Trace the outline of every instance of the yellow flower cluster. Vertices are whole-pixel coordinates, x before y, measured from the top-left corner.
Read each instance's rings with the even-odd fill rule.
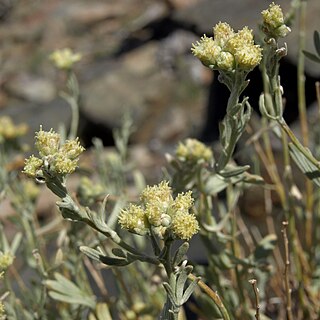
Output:
[[[194,200],[191,195],[191,191],[186,193],[181,193],[174,199],[172,195],[172,191],[168,183],[169,182],[162,181],[159,185],[149,186],[142,191],[140,199],[143,205],[138,205],[130,204],[128,208],[122,210],[119,216],[119,223],[121,227],[137,234],[144,235],[150,233],[150,229],[160,237],[162,238],[166,232],[170,232],[174,237],[185,240],[189,240],[192,236],[198,232],[199,226],[195,216],[189,212]]]
[[[180,142],[175,152],[177,157],[182,161],[186,161],[195,163],[206,162],[211,161],[213,157],[212,150],[199,141],[195,139],[192,139],[188,138],[190,139],[186,139],[184,143]]]
[[[10,252],[4,253],[0,251],[0,270],[5,270],[13,263],[14,257]]]
[[[53,62],[57,68],[61,69],[65,69],[67,70],[72,68],[73,64],[81,60],[82,56],[78,53],[73,53],[71,49],[69,48],[65,48],[63,49],[54,51],[49,57],[52,62],[53,60]]]
[[[192,45],[192,52],[203,64],[212,68],[224,71],[232,71],[236,69],[251,70],[259,64],[262,58],[262,50],[259,45],[255,45],[252,32],[247,26],[235,33],[228,23],[219,22],[213,29],[214,39],[205,35],[199,41]]]
[[[22,136],[26,133],[28,128],[26,124],[24,124],[14,125],[11,118],[6,116],[2,116],[4,117],[0,117],[0,143],[2,139],[3,140],[10,140]]]
[[[280,37],[284,37],[291,31],[289,27],[285,25],[283,13],[281,7],[273,2],[274,3],[270,4],[268,9],[263,11],[262,10],[263,24],[263,28],[265,32],[271,36],[276,38]]]
[[[74,172],[77,167],[80,154],[85,150],[80,144],[78,138],[74,140],[68,140],[63,144],[60,143],[60,135],[55,132],[51,129],[50,131],[43,131],[41,126],[40,131],[36,133],[36,141],[35,145],[39,152],[40,158],[35,157],[34,154],[25,160],[25,166],[23,172],[32,178],[36,177],[39,171],[46,164],[46,169],[55,174],[65,175]]]

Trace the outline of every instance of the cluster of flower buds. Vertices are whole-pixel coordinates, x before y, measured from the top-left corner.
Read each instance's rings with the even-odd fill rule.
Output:
[[[57,68],[62,69],[68,70],[72,68],[74,64],[75,63],[81,60],[82,56],[81,54],[77,53],[73,53],[71,49],[69,48],[64,48],[66,49],[57,50],[52,53],[49,58],[54,63]]]
[[[199,231],[199,225],[194,214],[189,212],[194,200],[191,195],[191,191],[178,194],[174,200],[171,188],[168,184],[168,182],[163,181],[158,185],[146,187],[142,192],[140,197],[141,205],[130,204],[127,209],[123,209],[119,216],[119,223],[121,227],[131,232],[141,235],[150,234],[151,230],[161,238],[162,238],[169,233],[174,237],[179,239],[188,240]]]
[[[7,269],[12,264],[14,260],[14,256],[9,252],[4,253],[0,251],[0,270],[3,271]]]
[[[85,149],[80,144],[78,139],[72,140],[66,140],[62,145],[60,142],[60,135],[52,130],[48,131],[43,131],[41,126],[40,131],[36,133],[36,141],[35,145],[39,153],[39,158],[33,155],[26,159],[23,172],[30,177],[40,179],[44,177],[43,170],[50,175],[57,175],[64,176],[73,172],[74,172],[78,164],[79,156]]]
[[[285,25],[284,17],[283,14],[282,10],[280,6],[273,3],[271,4],[270,4],[268,9],[262,11],[263,22],[262,26],[264,33],[266,33],[269,37],[277,39],[278,38],[282,38],[284,37],[291,31],[289,27]]]
[[[184,141],[184,143],[180,142],[175,152],[177,158],[180,160],[185,162],[196,163],[208,162],[212,160],[213,158],[212,150],[204,144],[201,142],[195,139],[194,139],[189,138]]]
[[[260,46],[254,44],[253,33],[247,26],[235,33],[228,23],[219,22],[213,29],[214,39],[205,35],[195,44],[192,45],[192,52],[204,65],[217,70],[230,72],[237,69],[241,70],[250,71],[259,64],[262,58],[262,50]]]

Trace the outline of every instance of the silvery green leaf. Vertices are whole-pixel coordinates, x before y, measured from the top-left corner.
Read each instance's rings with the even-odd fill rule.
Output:
[[[118,258],[111,257],[105,256],[100,255],[100,261],[105,264],[111,266],[125,266],[129,264],[135,260],[128,261],[130,260]]]
[[[320,57],[319,57],[316,55],[307,51],[303,50],[304,55],[309,59],[317,63],[320,63]]]
[[[188,278],[188,274],[184,268],[182,267],[183,268],[180,273],[177,277],[176,288],[176,298],[179,304],[182,305],[181,300],[183,295],[185,284]]]
[[[94,297],[90,296],[86,293],[82,291],[79,287],[67,278],[62,275],[58,273],[55,273],[54,276],[56,280],[47,280],[43,282],[49,289],[49,295],[54,299],[68,303],[84,305],[94,309],[96,304]]]
[[[186,303],[192,294],[197,285],[200,280],[200,277],[194,279],[187,288],[184,293],[182,298],[180,302],[182,306],[182,304]]]
[[[214,233],[216,233],[220,231],[225,227],[229,220],[231,215],[229,214],[231,213],[226,213],[228,214],[225,214],[219,223],[217,223],[210,225],[203,223],[203,228],[208,231]]]
[[[97,261],[100,261],[100,257],[101,253],[98,251],[89,247],[85,246],[80,246],[79,250],[90,258]]]
[[[291,157],[303,173],[319,187],[320,187],[320,170],[308,159],[306,157],[293,143],[289,143],[289,148]]]
[[[175,266],[180,264],[183,260],[184,259],[187,252],[189,248],[189,243],[187,242],[185,242],[177,249],[173,258],[173,265]]]
[[[163,285],[171,302],[175,307],[176,305],[177,307],[178,303],[176,299],[175,295],[172,288],[171,287],[167,282],[164,282]]]
[[[204,187],[206,194],[210,195],[214,195],[226,189],[229,183],[220,176],[216,174],[211,176],[210,176],[206,183]]]
[[[236,176],[237,176],[243,173],[249,169],[250,169],[250,166],[248,165],[244,165],[246,166],[228,166],[223,170],[219,172],[219,176],[220,175],[225,178],[230,178]]]
[[[20,232],[18,232],[15,236],[11,244],[11,250],[10,250],[13,255],[15,254],[17,250],[20,245],[22,238],[22,233]]]
[[[114,248],[113,247],[112,252],[115,256],[123,258],[127,258],[127,252],[126,252],[123,250],[118,248]]]
[[[60,293],[53,291],[49,291],[49,296],[54,299],[65,303],[73,304],[77,304],[86,306],[92,308],[90,309],[94,309],[95,305],[95,302],[93,298],[80,296],[73,296]]]

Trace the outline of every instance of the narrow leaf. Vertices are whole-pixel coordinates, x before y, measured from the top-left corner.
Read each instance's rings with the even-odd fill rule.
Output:
[[[290,154],[292,158],[302,172],[319,187],[320,187],[320,172],[318,168],[308,159],[299,150],[293,143],[289,143]]]
[[[93,298],[87,297],[72,296],[59,293],[53,291],[49,291],[49,296],[54,299],[60,301],[71,304],[75,304],[84,305],[93,309],[95,308],[95,301]]]
[[[164,282],[163,285],[172,304],[176,306],[178,305],[178,304],[175,297],[174,293],[171,287],[168,283]]]
[[[185,291],[183,296],[181,300],[181,304],[182,304],[186,303],[192,294],[197,285],[200,280],[199,276],[198,278],[197,278],[190,283],[190,284]]]
[[[100,261],[100,252],[96,250],[86,246],[80,246],[79,250],[90,258],[97,261]]]
[[[316,55],[307,51],[303,50],[304,55],[309,59],[315,62],[320,63],[320,57],[319,57]]]
[[[188,242],[184,242],[177,250],[175,253],[173,260],[173,265],[175,266],[180,264],[183,260],[184,259],[187,252],[189,248],[189,244]]]

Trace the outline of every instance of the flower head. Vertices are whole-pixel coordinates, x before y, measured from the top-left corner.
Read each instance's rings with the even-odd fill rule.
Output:
[[[211,149],[207,147],[201,142],[195,139],[193,139],[187,138],[184,143],[180,142],[176,150],[176,155],[180,160],[185,161],[193,162],[197,163],[205,161],[206,162],[212,160],[213,155]]]
[[[184,240],[188,240],[199,231],[199,226],[198,222],[193,214],[178,211],[173,217],[172,219],[172,223],[171,228],[173,232],[176,237]]]
[[[235,35],[235,33],[234,31],[228,23],[224,23],[220,22],[213,28],[214,39],[215,43],[220,47],[224,47],[226,43],[229,39]]]
[[[291,31],[289,27],[285,25],[283,13],[281,7],[273,2],[269,5],[269,8],[261,12],[263,19],[263,28],[266,33],[271,36],[276,38],[280,37],[284,37]]]
[[[191,195],[191,191],[185,193],[181,193],[174,199],[171,193],[171,189],[167,182],[163,181],[158,185],[148,186],[142,191],[141,198],[142,204],[141,206],[130,204],[128,208],[122,210],[119,216],[119,223],[121,227],[133,232],[141,235],[149,233],[152,228],[154,234],[158,235],[162,239],[168,231],[172,231],[169,233],[174,237],[186,240],[190,239],[198,230],[199,226],[195,216],[189,213],[189,211],[194,201]]]
[[[60,153],[64,154],[65,156],[71,160],[77,159],[80,155],[85,149],[80,145],[79,138],[74,139],[76,140],[66,140],[64,144],[62,145],[60,149]]]
[[[61,139],[60,135],[52,130],[48,131],[43,131],[41,126],[40,129],[36,134],[36,141],[35,145],[38,150],[40,158],[38,158],[32,155],[30,158],[25,161],[25,166],[23,172],[27,174],[30,177],[36,177],[38,172],[45,166],[45,170],[50,172],[51,174],[64,175],[69,174],[75,171],[77,167],[80,154],[85,150],[80,144],[78,138],[74,140],[67,140],[65,143],[61,144]]]
[[[118,221],[122,228],[127,229],[128,231],[136,233],[142,235],[146,234],[148,231],[146,224],[146,220],[145,213],[142,207],[137,205],[132,204],[131,203],[127,209],[123,209],[119,215]]]
[[[142,202],[146,205],[151,205],[149,204],[157,205],[161,207],[161,209],[166,210],[172,200],[171,189],[167,181],[162,181],[159,185],[151,186],[153,187],[147,186],[142,192],[140,198]]]
[[[38,158],[33,155],[26,159],[25,161],[25,165],[23,171],[26,175],[32,178],[35,178],[37,174],[37,173],[41,168],[41,167],[43,164],[43,160]]]
[[[14,256],[9,252],[4,253],[0,251],[0,270],[5,270],[11,265],[12,265],[14,258]]]
[[[80,61],[82,57],[81,54],[77,53],[73,53],[71,49],[69,48],[65,48],[63,49],[54,51],[49,57],[52,62],[53,60],[53,62],[57,68],[62,69],[67,69],[67,70],[72,68],[74,63]]]
[[[192,45],[192,51],[195,56],[198,57],[203,64],[212,68],[222,71],[232,71],[236,69],[245,70],[251,70],[259,64],[262,58],[261,50],[260,46],[254,44],[252,30],[245,26],[243,29],[236,32],[226,23],[219,22],[213,29],[214,35],[214,39],[203,36],[197,43]]]
[[[35,136],[36,141],[35,145],[39,152],[40,156],[47,156],[51,154],[55,154],[59,150],[60,142],[60,135],[57,133],[52,130],[54,129],[50,129],[50,131],[44,131],[42,130],[42,126],[40,126],[40,128],[39,132],[36,132],[36,138]]]

